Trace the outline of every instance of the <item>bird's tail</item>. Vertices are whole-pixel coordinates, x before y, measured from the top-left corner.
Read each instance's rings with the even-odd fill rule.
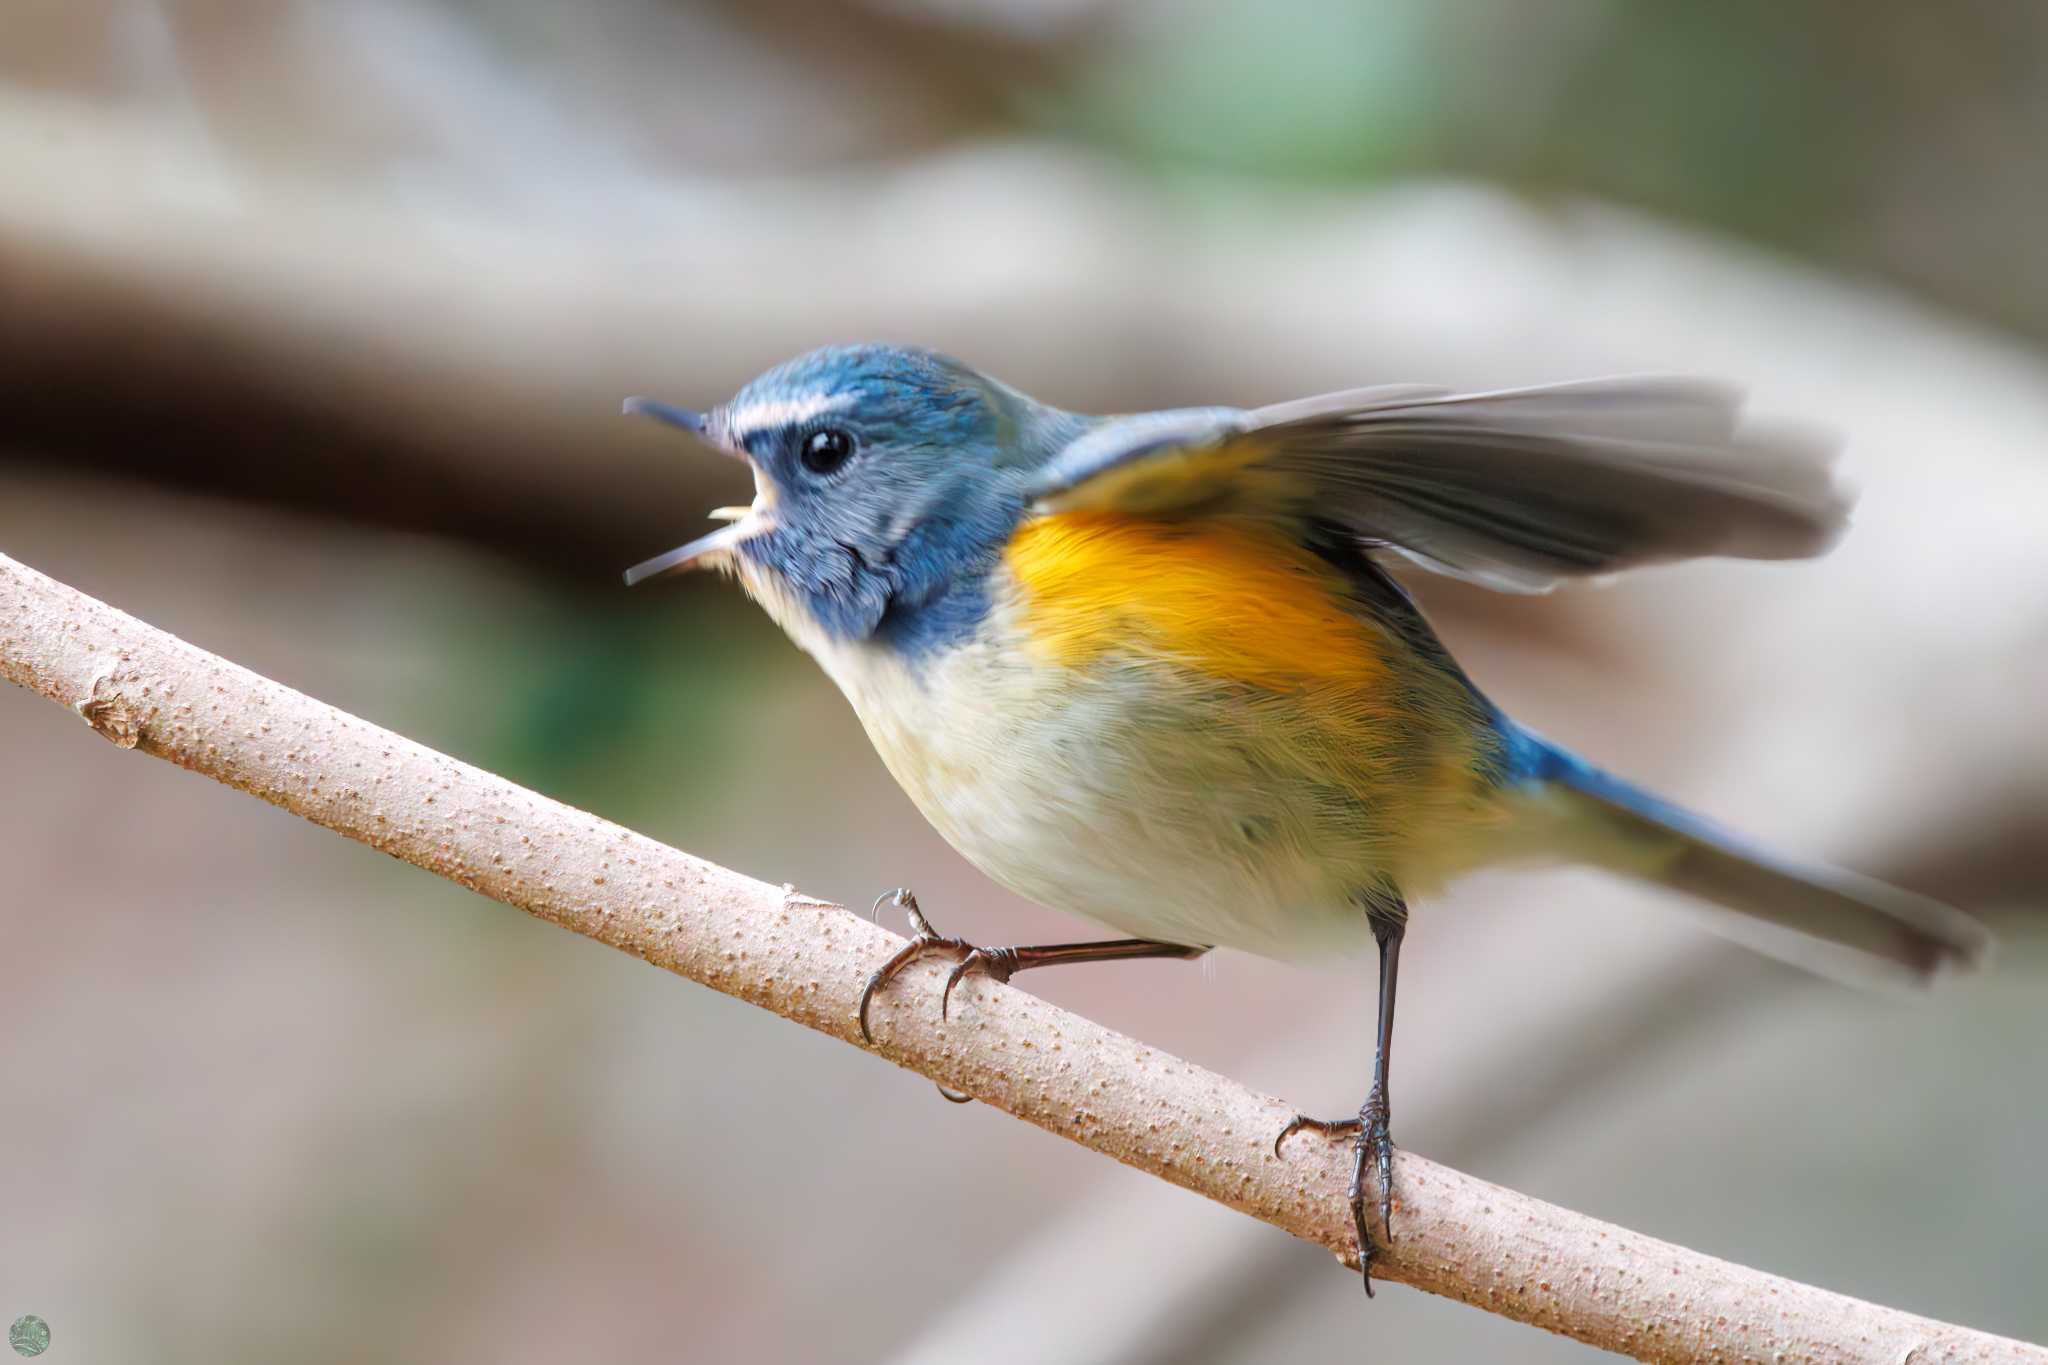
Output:
[[[1716,917],[1716,929],[1754,949],[1819,973],[1856,984],[1927,984],[1946,970],[1975,970],[1989,962],[1994,939],[1981,923],[1947,905],[1857,874],[1780,857],[1605,772],[1526,732],[1515,735],[1524,771],[1541,789],[1541,803],[1559,824],[1553,831],[1573,856],[1615,872],[1671,888],[1730,915]]]

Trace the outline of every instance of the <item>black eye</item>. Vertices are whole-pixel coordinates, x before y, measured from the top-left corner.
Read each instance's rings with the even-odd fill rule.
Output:
[[[855,449],[855,442],[850,434],[840,428],[822,428],[805,437],[800,453],[800,459],[805,468],[815,474],[828,475],[837,471],[851,458]]]

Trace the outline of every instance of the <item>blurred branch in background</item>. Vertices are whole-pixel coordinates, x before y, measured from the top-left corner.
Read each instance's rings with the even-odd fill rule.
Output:
[[[469,888],[850,1043],[864,970],[903,945],[899,938],[835,907],[749,880],[436,753],[195,648],[0,556],[0,676],[71,708],[102,737],[218,780]],[[1636,1235],[1401,1153],[1397,1166],[1401,1228],[1380,1269],[1383,1276],[1649,1362],[1797,1358],[1889,1365],[1916,1355],[1971,1363],[2048,1362],[2048,1350],[1853,1300]],[[1354,1248],[1341,1193],[1350,1163],[1343,1143],[1283,1163],[1270,1144],[1293,1110],[1005,986],[981,982],[956,1033],[931,1010],[935,964],[880,998],[885,1057],[1036,1125],[1350,1257]]]
[[[0,81],[0,175],[19,188],[0,203],[0,458],[127,475],[472,540],[504,554],[594,577],[669,541],[711,477],[609,420],[621,392],[649,388],[702,402],[803,341],[875,336],[948,345],[1063,402],[1109,407],[1289,398],[1311,379],[1302,357],[1342,358],[1319,382],[1451,377],[1409,335],[1471,298],[1395,287],[1361,277],[1385,239],[1420,241],[1490,215],[1512,232],[1543,234],[1584,193],[1642,205],[1913,284],[2025,333],[2048,337],[2048,288],[2031,225],[2048,218],[2048,178],[1972,170],[2029,161],[2048,86],[2021,78],[2048,48],[2048,10],[1997,5],[1919,6],[1629,6],[1590,0],[1526,11],[1477,2],[1262,7],[877,0],[864,6],[615,3],[604,26],[560,21],[548,6],[304,5],[224,7],[107,0],[17,15]],[[1388,204],[1341,232],[1341,192],[1397,176],[1482,175],[1524,197]],[[1123,162],[991,142],[1051,132]],[[1319,281],[1319,308],[1266,286],[1281,272]]]

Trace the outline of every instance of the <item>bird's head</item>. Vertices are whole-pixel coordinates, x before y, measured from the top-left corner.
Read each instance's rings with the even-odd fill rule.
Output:
[[[872,638],[891,615],[913,613],[995,556],[1024,511],[1023,488],[1031,472],[1084,421],[1043,406],[951,359],[921,349],[863,344],[815,350],[763,373],[725,404],[702,414],[643,399],[628,400],[627,408],[685,428],[719,450],[750,463],[757,492],[751,505],[712,512],[731,525],[627,571],[627,583],[708,566],[733,572],[788,632],[806,647]]]

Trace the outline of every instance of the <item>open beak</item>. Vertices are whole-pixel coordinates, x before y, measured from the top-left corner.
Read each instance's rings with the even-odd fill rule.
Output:
[[[717,565],[745,535],[739,523],[753,509],[744,506],[715,508],[709,515],[716,520],[734,523],[673,550],[644,561],[624,572],[624,582],[630,587],[653,578]],[[695,435],[723,453],[739,458],[739,453],[715,437],[705,414],[644,397],[632,397],[624,401],[623,412],[628,415],[645,415]]]
[[[625,584],[630,587],[653,578],[714,565],[743,538],[743,528],[734,523],[680,547],[645,561],[627,570],[624,575]]]

